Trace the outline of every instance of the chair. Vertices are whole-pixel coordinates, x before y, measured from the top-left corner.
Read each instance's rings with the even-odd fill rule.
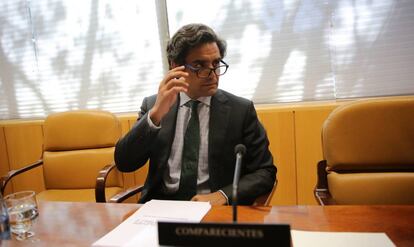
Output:
[[[37,200],[58,201],[88,201],[105,202],[107,198],[117,195],[118,201],[126,200],[125,191],[121,196],[117,194],[123,191],[123,183],[122,174],[116,171],[111,172],[115,166],[113,162],[114,145],[121,136],[121,127],[118,118],[109,112],[94,110],[78,110],[51,114],[44,120],[44,140],[42,158],[34,163],[19,169],[10,171],[7,175],[1,178],[1,191],[2,195],[8,182],[17,175],[42,165],[44,178],[45,190],[37,194]],[[141,189],[135,188],[134,193]]]
[[[273,187],[271,191],[270,192],[260,196],[256,198],[253,204],[253,206],[270,206],[270,203],[273,196],[276,190],[277,186],[278,180],[276,179]]]
[[[343,105],[334,110],[325,121],[322,130],[322,146],[324,159],[318,163],[318,181],[314,193],[316,199],[320,205],[341,204],[414,204],[414,99],[392,99],[390,100],[363,100]]]

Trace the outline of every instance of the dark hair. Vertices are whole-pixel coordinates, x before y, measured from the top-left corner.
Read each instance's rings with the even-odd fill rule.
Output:
[[[226,51],[226,42],[218,37],[216,33],[209,27],[205,25],[201,24],[189,24],[180,28],[169,41],[167,45],[167,56],[170,68],[173,62],[179,65],[183,65],[185,62],[185,58],[188,54],[189,50],[202,44],[214,42],[216,43],[218,47],[220,52],[221,58],[224,58]]]

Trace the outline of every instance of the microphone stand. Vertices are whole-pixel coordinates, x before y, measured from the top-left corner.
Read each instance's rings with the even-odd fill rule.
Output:
[[[235,171],[234,175],[233,184],[232,199],[233,219],[233,223],[237,223],[237,211],[238,193],[238,186],[240,175],[241,166],[242,160],[243,155],[246,149],[244,145],[240,144],[235,147],[236,157]]]

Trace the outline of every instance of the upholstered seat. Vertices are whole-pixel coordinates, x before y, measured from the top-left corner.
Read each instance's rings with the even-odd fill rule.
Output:
[[[106,178],[106,188],[97,194],[95,187],[97,183],[97,177],[101,169],[108,165],[113,163],[114,146],[121,135],[121,127],[118,119],[112,114],[108,112],[95,110],[79,110],[59,113],[51,114],[45,119],[43,128],[44,132],[44,139],[42,159],[30,165],[18,170],[10,171],[7,177],[2,178],[2,193],[8,181],[14,176],[38,166],[42,165],[44,178],[45,190],[37,194],[38,200],[59,201],[102,201],[113,196],[123,190],[123,182],[121,174],[115,170]]]
[[[324,160],[318,163],[318,183],[314,191],[316,200],[321,204],[414,204],[414,99],[393,99],[391,100],[362,100],[346,104],[333,111],[325,122],[322,131],[322,141]]]

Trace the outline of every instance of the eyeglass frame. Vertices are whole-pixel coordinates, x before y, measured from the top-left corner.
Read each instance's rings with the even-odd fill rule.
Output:
[[[185,67],[189,69],[196,74],[198,78],[206,78],[210,77],[210,76],[213,71],[215,75],[219,77],[220,76],[224,75],[227,71],[229,67],[229,65],[225,62],[222,60],[219,61],[224,64],[222,65],[220,65],[213,68],[206,68],[202,67],[200,68],[196,68],[189,64],[184,64]],[[210,70],[207,76],[205,77],[201,77],[199,74],[200,70],[203,70],[201,69]],[[221,74],[217,74],[216,71],[217,69],[225,67],[225,69],[223,73]]]

